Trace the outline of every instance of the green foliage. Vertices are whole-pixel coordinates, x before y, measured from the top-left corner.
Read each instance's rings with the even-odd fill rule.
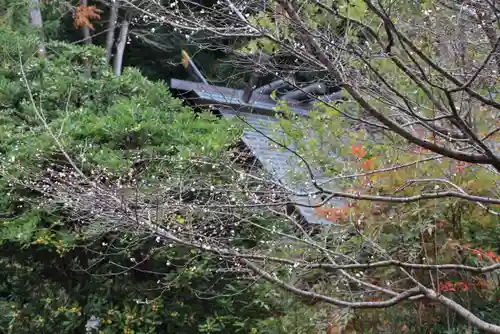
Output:
[[[31,0],[0,0],[0,27],[3,28],[12,29],[19,33],[27,34],[34,33],[40,33],[31,26],[30,21],[29,10],[33,5]],[[67,5],[62,1],[57,0],[53,1],[45,1],[41,0],[39,4],[43,19],[43,31],[41,32],[45,38],[50,38],[54,36],[60,28],[60,19],[67,9]]]
[[[355,20],[360,20],[366,13],[367,15],[367,7],[365,2],[361,0],[356,0],[358,1],[348,1],[344,2],[339,6],[340,12],[340,13],[346,17],[348,17]]]
[[[318,106],[307,120],[282,119],[279,126],[287,135],[282,143],[294,146],[313,168],[319,168],[328,175],[362,175],[356,178],[337,179],[325,185],[330,189],[342,188],[345,192],[356,193],[404,197],[433,191],[425,182],[408,185],[408,180],[418,179],[437,180],[448,179],[468,193],[486,197],[494,196],[490,185],[499,183],[498,175],[474,164],[465,164],[449,159],[432,160],[385,172],[370,173],[377,170],[411,163],[432,156],[430,151],[412,149],[399,139],[389,136],[376,142],[364,131],[351,131],[346,121],[334,110]],[[367,240],[388,252],[392,258],[402,261],[438,264],[455,263],[477,266],[500,262],[498,239],[500,221],[498,216],[485,213],[484,208],[474,203],[465,202],[456,198],[444,198],[435,201],[431,200],[401,204],[379,203],[368,201],[353,201],[345,210],[343,220],[332,220],[345,226],[344,231],[353,235],[334,246],[337,251],[361,262],[367,259],[361,250],[367,246]],[[395,313],[390,310],[365,310],[358,312],[353,320],[356,330],[399,332],[405,325],[410,332],[419,333],[429,331],[446,333],[456,326],[463,331],[468,325],[444,308],[417,303],[407,304]],[[440,285],[450,281],[456,288],[452,291],[446,291],[447,296],[453,298],[483,319],[498,324],[498,274],[484,275],[473,275],[465,271],[441,274]],[[400,272],[392,267],[364,271],[365,276],[395,282],[400,278]],[[415,274],[418,280],[432,287],[428,274]],[[320,290],[327,294],[343,295],[326,284]],[[278,108],[287,115],[289,109],[283,104]],[[342,160],[332,158],[331,151],[341,156]],[[380,255],[374,250],[372,262]],[[446,184],[438,184],[440,189],[446,188]],[[359,222],[359,227],[349,222]],[[414,317],[416,311],[419,315],[418,319]],[[337,138],[343,139],[341,145]]]
[[[479,165],[467,164],[445,158],[410,164],[416,160],[428,158],[436,153],[418,149],[390,131],[368,133],[349,122],[341,115],[349,115],[363,120],[370,119],[360,105],[351,99],[332,108],[317,105],[307,119],[295,119],[286,104],[280,103],[275,109],[285,115],[278,125],[287,138],[275,138],[295,150],[314,168],[333,179],[322,185],[331,191],[341,190],[353,194],[405,197],[445,190],[460,191],[480,196],[498,198],[499,174]],[[332,229],[314,240],[363,263],[391,258],[412,263],[486,265],[499,262],[499,216],[485,212],[484,206],[454,198],[444,198],[401,204],[351,200],[344,208],[320,208],[316,212],[334,223]],[[407,123],[405,111],[397,118],[398,110],[392,102],[404,100],[408,109],[430,119],[448,113],[436,110],[441,103],[449,109],[443,87],[452,87],[442,75],[435,71],[405,46],[399,48],[395,32],[394,43],[389,43],[382,21],[368,8],[363,0],[322,2],[333,11],[329,12],[309,2],[291,1],[298,15],[335,64],[346,55],[346,68],[362,74],[359,82],[345,77],[346,83],[356,88],[373,108],[397,122]],[[459,53],[444,53],[443,36],[452,35],[450,45],[463,43],[472,63],[484,61],[490,50],[475,46],[451,20],[457,13],[430,1],[393,1],[390,5],[380,2],[372,2],[377,8],[384,7],[401,33],[434,62],[453,73],[453,69],[461,66]],[[463,319],[439,304],[418,302],[403,304],[395,310],[369,310],[357,312],[350,325],[359,332],[395,332],[434,333],[475,332]],[[437,289],[486,321],[498,324],[498,273],[472,275],[469,271],[436,273],[414,271],[412,275],[425,285]],[[275,38],[285,43],[303,44],[302,36],[293,35],[297,25],[275,13],[258,13],[253,22],[273,33]],[[496,118],[498,111],[475,101],[468,106],[475,116],[470,121],[478,137],[483,138],[498,126]],[[402,291],[412,286],[399,281],[408,279],[395,268],[382,268],[358,273],[368,281],[372,279],[382,286],[389,282],[391,287]],[[322,273],[311,272],[309,278],[321,277],[327,284],[313,286],[327,295],[352,299],[347,292],[351,287],[342,286],[336,279]],[[459,151],[468,149],[422,130],[412,130],[420,136],[445,148],[452,147]],[[330,36],[335,40],[340,39],[346,47],[347,52],[327,50]],[[484,97],[497,88],[477,80],[473,85]],[[247,44],[250,52],[261,50],[271,53],[267,46],[255,40]],[[483,140],[496,154],[499,149],[497,136]],[[373,28],[380,44],[361,30],[361,25]],[[386,45],[391,45],[391,53],[398,59],[374,56],[383,53]],[[379,94],[361,87],[365,78],[371,87],[382,86]],[[363,300],[381,300],[388,296],[370,293],[370,298],[363,292]],[[457,93],[452,96],[458,109],[466,109]],[[384,172],[374,171],[406,164],[411,165]],[[296,179],[306,182],[309,176],[302,173]],[[358,52],[366,57],[354,60],[352,56]],[[340,231],[349,236],[338,242]],[[498,205],[487,205],[489,209],[498,212]],[[327,216],[325,212],[333,214],[339,209],[342,215]],[[312,256],[312,252],[306,249],[305,254]],[[320,238],[330,238],[328,244]],[[291,274],[287,279],[295,283]],[[421,86],[420,80],[429,82]],[[280,26],[275,22],[281,17]]]
[[[99,320],[101,333],[188,333],[201,332],[248,333],[270,314],[270,308],[263,299],[260,285],[256,284],[244,290],[234,274],[219,275],[215,270],[220,264],[181,247],[157,248],[154,240],[142,239],[118,232],[99,235],[90,240],[80,233],[80,226],[59,206],[49,202],[26,186],[45,177],[47,169],[69,164],[61,148],[84,173],[104,172],[110,180],[128,176],[138,158],[159,161],[144,172],[140,182],[151,183],[163,174],[180,175],[189,170],[194,178],[208,177],[207,172],[189,162],[188,158],[200,156],[216,161],[224,158],[239,138],[241,129],[236,125],[204,112],[196,115],[179,100],[172,97],[164,83],[147,81],[136,69],[127,68],[121,77],[114,77],[103,60],[103,50],[95,47],[81,47],[58,42],[47,43],[48,58],[42,59],[36,56],[37,38],[2,29],[0,33],[1,50],[0,95],[0,241],[2,248],[0,255],[0,309],[0,331],[7,333],[66,333],[83,332],[87,323],[92,316]],[[140,265],[139,271],[123,269],[147,252],[152,252],[151,257]],[[218,297],[203,300],[198,297],[202,291]],[[92,68],[90,79],[85,73],[84,59]],[[105,260],[101,255],[109,252],[110,248],[117,250]]]
[[[29,29],[29,15],[28,17],[29,3],[31,2],[24,0],[0,0],[0,26],[7,28],[21,30],[25,31],[25,30]]]
[[[233,144],[239,130],[207,113],[202,113],[196,119],[188,108],[183,107],[180,100],[173,99],[163,82],[152,83],[144,79],[137,70],[129,69],[120,77],[114,77],[102,60],[102,49],[70,47],[61,43],[52,43],[47,46],[52,53],[48,60],[32,58],[24,62],[22,69],[19,64],[15,64],[10,72],[2,77],[2,103],[9,112],[4,118],[2,135],[6,138],[2,145],[8,160],[25,163],[34,163],[32,156],[38,152],[59,151],[40,121],[41,114],[53,133],[60,135],[60,140],[70,153],[74,153],[78,163],[95,164],[119,173],[130,167],[131,160],[140,149],[143,158],[178,152],[185,157],[203,152],[207,156],[219,154]],[[90,79],[85,77],[82,59],[89,59],[95,75]],[[20,124],[31,125],[29,133],[19,129]],[[16,151],[8,149],[16,143]],[[80,151],[86,151],[85,156],[80,155]],[[31,104],[31,96],[36,103]]]

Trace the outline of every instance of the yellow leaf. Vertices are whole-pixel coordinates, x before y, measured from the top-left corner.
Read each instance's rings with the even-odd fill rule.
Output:
[[[183,225],[185,224],[185,220],[180,216],[176,216],[176,218],[175,219],[177,223]]]

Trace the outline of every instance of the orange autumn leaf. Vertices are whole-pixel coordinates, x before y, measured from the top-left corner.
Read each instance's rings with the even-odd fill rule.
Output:
[[[363,169],[372,170],[374,167],[375,161],[375,157],[368,159],[363,162],[362,167]]]
[[[359,159],[361,159],[367,154],[362,147],[361,147],[354,145],[351,148],[351,152],[353,156]]]
[[[318,216],[327,220],[331,222],[336,223],[340,222],[346,219],[348,214],[347,209],[348,208],[326,208],[322,207],[320,208],[315,208],[315,212]]]
[[[90,21],[93,20],[100,20],[102,16],[98,15],[103,11],[94,6],[87,6],[81,5],[76,9],[74,23],[74,27],[78,29],[79,28],[87,27],[92,30],[94,30],[94,28]]]
[[[496,261],[494,259],[498,256],[493,251],[489,250],[484,253],[485,257],[487,257],[492,263]]]
[[[476,256],[478,260],[482,261],[483,260],[490,259],[488,260],[492,263],[500,263],[500,256],[496,253],[493,251],[489,249],[486,252],[482,249],[469,249],[471,250],[471,254]],[[468,248],[463,247],[466,249]]]
[[[482,281],[478,282],[471,285],[481,288],[487,288],[488,286],[489,285],[487,281]]]
[[[460,289],[462,290],[460,291],[467,292],[469,289],[469,285],[467,283],[459,281],[455,283],[455,287],[459,288]]]
[[[452,292],[456,291],[456,290],[453,283],[451,282],[443,282],[445,283],[441,283],[439,288],[441,292],[445,292],[452,291]]]

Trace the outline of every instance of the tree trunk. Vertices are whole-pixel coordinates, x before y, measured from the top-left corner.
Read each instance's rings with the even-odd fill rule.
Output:
[[[30,19],[31,25],[35,27],[40,30],[41,35],[42,33],[43,25],[43,21],[40,8],[40,1],[38,0],[32,0],[30,9],[29,10]],[[39,54],[44,57],[46,56],[46,52],[44,43],[43,39],[43,35],[42,34],[39,50]]]
[[[90,30],[88,26],[81,27],[84,38],[83,43],[84,41],[84,44],[88,45],[92,44],[92,38],[90,32]],[[88,0],[82,0],[81,3],[81,5],[87,7],[88,5]]]
[[[130,13],[126,13],[124,18],[121,23],[119,38],[114,59],[113,68],[115,75],[120,76],[122,67],[123,59],[124,52],[127,41],[130,21],[131,15]]]
[[[112,50],[114,42],[115,32],[117,20],[118,18],[119,0],[112,0],[112,4],[110,10],[110,14],[107,31],[106,38],[106,60],[109,64],[112,54]]]
[[[81,29],[84,38],[83,39],[83,43],[86,45],[91,45],[92,43],[92,38],[90,32],[90,28],[87,26],[83,26]],[[88,59],[84,58],[83,60],[83,64],[85,69],[85,73],[86,77],[90,78],[91,76],[91,67],[89,62]],[[81,5],[87,7],[88,5],[88,0],[81,0]]]

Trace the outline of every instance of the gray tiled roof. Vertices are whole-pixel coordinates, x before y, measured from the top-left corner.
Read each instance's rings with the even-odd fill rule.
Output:
[[[274,117],[276,103],[270,99],[268,95],[254,94],[248,104],[241,100],[242,91],[200,83],[173,79],[171,83],[172,88],[185,91],[192,91],[197,95],[196,104],[213,105],[219,110],[224,117],[239,117],[245,119],[250,126],[246,128],[242,139],[262,165],[265,170],[273,175],[274,179],[287,187],[297,194],[311,192],[315,190],[312,184],[305,182],[294,182],[292,177],[294,173],[307,174],[305,168],[299,163],[298,158],[289,151],[280,150],[268,137],[278,139],[284,134],[276,132],[278,119]],[[296,206],[306,221],[311,224],[330,224],[332,223],[316,215],[314,208],[306,207],[320,203],[321,199],[310,196],[301,196],[291,195],[290,200],[301,205]],[[288,108],[300,116],[306,116],[311,105],[300,103],[288,102],[293,105]],[[343,202],[339,200],[332,200],[328,204],[334,207],[343,206]],[[321,183],[326,179],[319,173],[314,176],[317,182]]]
[[[171,81],[171,87],[175,89],[194,92],[198,97],[197,103],[210,104],[220,104],[229,106],[240,111],[248,111],[253,110],[253,112],[268,114],[274,114],[275,112],[276,102],[274,101],[267,95],[256,93],[253,94],[251,100],[246,104],[241,98],[243,91],[238,89],[234,89],[210,85],[202,83],[173,79]],[[288,101],[288,106],[291,111],[301,116],[306,116],[311,105],[307,103],[301,103],[293,101]]]
[[[276,144],[271,141],[267,137],[277,140],[285,135],[275,130],[278,121],[275,117],[249,113],[238,113],[238,117],[243,118],[251,127],[246,127],[242,140],[251,150],[253,154],[260,162],[265,170],[273,175],[274,179],[300,195],[306,193],[315,191],[314,187],[311,183],[308,187],[305,182],[294,182],[292,177],[294,173],[307,174],[306,168],[301,167],[297,157],[289,151],[279,149]],[[306,206],[297,205],[299,211],[308,223],[317,224],[331,224],[314,213],[314,208],[308,207],[320,203],[321,199],[310,196],[295,196],[293,195],[289,198],[296,203],[301,204]],[[221,109],[220,112],[226,117],[236,117],[236,112],[226,109]],[[341,200],[332,200],[328,204],[338,208],[344,204]],[[320,183],[325,180],[319,173],[315,175],[315,179]]]

